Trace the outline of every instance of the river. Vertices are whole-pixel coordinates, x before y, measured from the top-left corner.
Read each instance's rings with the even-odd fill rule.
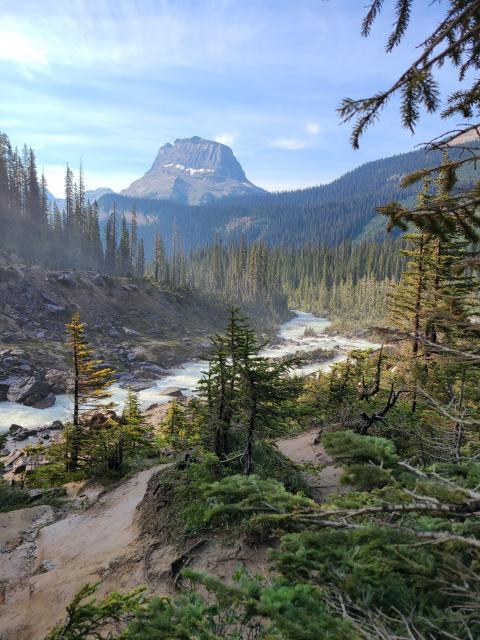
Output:
[[[276,358],[289,355],[299,351],[308,352],[318,349],[336,349],[338,353],[333,358],[326,362],[305,365],[296,373],[309,374],[322,370],[327,370],[333,363],[344,359],[350,350],[356,348],[375,348],[379,346],[366,340],[326,335],[325,330],[330,324],[328,320],[303,311],[294,311],[295,317],[281,325],[278,332],[279,342],[263,349],[262,354],[267,357]],[[72,401],[70,395],[58,395],[54,406],[46,409],[38,409],[11,402],[0,402],[0,433],[7,431],[12,424],[18,424],[29,429],[48,424],[56,420],[67,421],[72,413]],[[207,361],[191,361],[170,370],[169,374],[153,382],[151,387],[138,393],[141,405],[144,409],[152,404],[170,401],[170,396],[162,395],[162,391],[168,387],[180,388],[187,395],[192,394],[207,365]],[[112,395],[109,401],[121,406],[127,397],[127,390],[114,383],[111,388]],[[305,336],[306,328],[310,329]]]

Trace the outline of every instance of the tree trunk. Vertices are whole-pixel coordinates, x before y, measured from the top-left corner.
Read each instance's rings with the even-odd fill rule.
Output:
[[[424,287],[424,237],[422,233],[419,249],[418,272],[419,274],[415,302],[414,325],[413,329],[414,337],[412,348],[412,354],[414,362],[418,358],[421,317],[422,303],[422,299]],[[417,406],[417,394],[415,390],[412,399],[411,411],[415,414]]]
[[[73,430],[70,451],[70,458],[67,462],[67,471],[76,471],[78,467],[79,447],[78,436],[79,438],[79,372],[78,351],[79,347],[77,338],[74,334],[73,338],[74,374],[74,393]]]

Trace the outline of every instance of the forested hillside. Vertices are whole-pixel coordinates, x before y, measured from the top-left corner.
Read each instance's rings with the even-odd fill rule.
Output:
[[[367,163],[326,185],[262,196],[227,199],[210,205],[194,207],[147,199],[136,199],[110,194],[101,197],[98,204],[103,212],[110,212],[115,202],[118,211],[128,213],[135,205],[139,218],[139,235],[144,238],[147,255],[151,250],[155,231],[160,231],[167,247],[171,248],[174,223],[181,235],[186,250],[212,242],[217,236],[229,240],[244,237],[247,242],[261,240],[271,244],[300,244],[315,242],[334,245],[346,240],[365,239],[384,239],[386,231],[382,219],[375,212],[376,206],[394,200],[407,203],[413,201],[418,185],[400,188],[400,179],[407,174],[442,162],[439,150],[426,153],[423,149]],[[471,185],[479,171],[469,164],[459,172],[461,186]],[[461,153],[453,148],[449,155],[454,159]]]
[[[387,295],[393,284],[399,280],[405,262],[400,251],[402,241],[388,238],[383,242],[367,241],[342,243],[336,246],[320,245],[306,245],[300,248],[270,247],[265,242],[257,242],[247,245],[245,241],[222,244],[218,242],[193,251],[186,259],[186,281],[192,287],[210,292],[230,302],[247,304],[256,299],[268,300],[274,309],[283,295],[291,308],[305,309],[355,327],[365,327],[382,321],[385,316]]]

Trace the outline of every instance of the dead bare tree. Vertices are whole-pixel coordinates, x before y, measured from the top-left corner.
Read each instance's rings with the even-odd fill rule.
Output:
[[[388,413],[395,405],[401,395],[410,391],[410,389],[402,388],[397,391],[394,388],[394,382],[392,382],[390,388],[389,395],[385,404],[381,410],[377,411],[370,415],[365,412],[361,412],[361,417],[364,423],[359,427],[358,432],[363,435],[367,434],[368,430],[375,424],[383,421]]]
[[[366,386],[364,374],[362,377],[361,388],[359,392],[359,396],[360,400],[364,400],[374,396],[380,391],[381,381],[381,372],[384,343],[382,343],[379,353],[377,363],[375,377],[373,385],[370,387]]]

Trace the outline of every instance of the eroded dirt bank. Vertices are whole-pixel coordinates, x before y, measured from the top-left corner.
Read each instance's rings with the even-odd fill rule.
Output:
[[[5,640],[35,640],[43,638],[49,629],[64,616],[65,606],[85,583],[101,582],[100,593],[131,588],[143,582],[142,556],[136,557],[138,533],[137,507],[144,496],[149,479],[157,471],[157,467],[139,473],[116,488],[101,495],[92,507],[82,512],[70,514],[54,523],[40,529],[35,536],[22,534],[23,525],[22,518],[28,523],[29,518],[37,518],[36,525],[44,524],[39,518],[52,518],[51,507],[35,507],[36,513],[29,509],[1,514],[12,525],[5,531],[0,575],[3,585],[3,600],[0,606],[0,639]],[[121,568],[124,562],[129,564],[128,576],[123,578]],[[16,518],[19,526],[16,531],[13,523]]]

